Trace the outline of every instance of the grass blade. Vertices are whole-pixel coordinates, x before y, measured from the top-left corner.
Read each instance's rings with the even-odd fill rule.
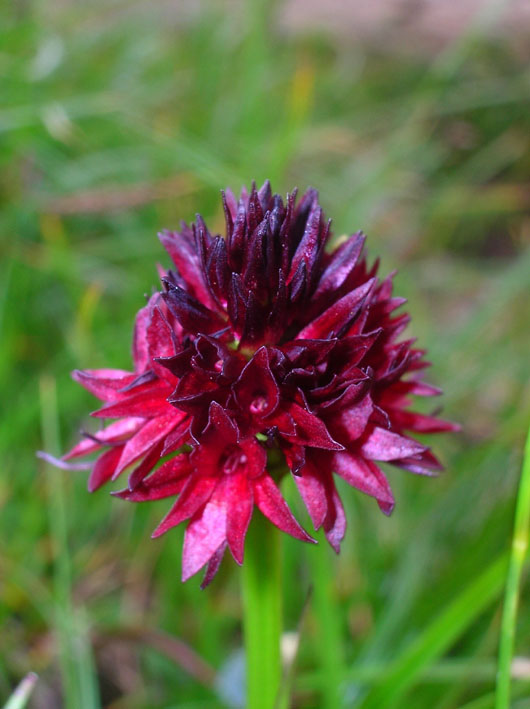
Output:
[[[530,520],[530,430],[529,428],[516,506],[514,528],[508,573],[506,584],[505,597],[501,627],[495,709],[509,709],[510,701],[511,678],[510,673],[514,647],[520,581],[524,562],[528,547],[528,539]]]
[[[360,705],[364,709],[377,709],[383,706],[389,707],[401,697],[430,663],[443,654],[461,635],[471,624],[495,599],[502,589],[507,565],[507,557],[503,555],[494,562],[455,599],[447,607],[402,653],[390,666],[383,681],[371,690]]]

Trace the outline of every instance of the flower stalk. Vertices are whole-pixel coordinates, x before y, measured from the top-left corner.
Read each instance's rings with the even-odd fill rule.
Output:
[[[260,514],[256,513],[248,530],[242,576],[244,639],[246,654],[247,706],[253,709],[277,709],[278,700],[282,674],[281,649],[282,613],[281,550],[280,532],[276,529]]]

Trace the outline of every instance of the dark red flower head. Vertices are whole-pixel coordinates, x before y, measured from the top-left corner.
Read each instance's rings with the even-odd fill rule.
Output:
[[[268,181],[259,191],[244,192],[238,200],[228,191],[222,195],[227,235],[212,235],[199,215],[192,226],[183,224],[180,232],[163,232],[160,237],[175,266],[162,276],[163,292],[154,295],[137,316],[133,348],[134,371],[96,370],[74,373],[74,378],[105,403],[92,416],[117,420],[86,438],[64,457],[68,460],[99,451],[88,482],[90,491],[128,470],[129,486],[115,495],[131,501],[177,498],[153,536],[158,536],[187,519],[182,566],[183,581],[207,565],[205,584],[214,576],[227,545],[238,564],[243,562],[245,534],[255,505],[278,528],[304,541],[313,541],[294,518],[277,485],[288,466],[316,529],[323,527],[330,544],[338,553],[346,526],[344,511],[334,483],[334,473],[375,499],[385,515],[392,511],[395,499],[378,462],[385,461],[415,473],[430,475],[441,467],[428,448],[407,434],[454,430],[454,425],[409,410],[411,395],[430,396],[440,392],[421,381],[425,353],[400,337],[410,318],[394,312],[405,300],[392,297],[392,278],[377,279],[377,262],[369,268],[363,250],[364,236],[359,232],[329,250],[330,224],[324,218],[316,190],[309,189],[297,204],[295,191],[284,200],[272,194]]]

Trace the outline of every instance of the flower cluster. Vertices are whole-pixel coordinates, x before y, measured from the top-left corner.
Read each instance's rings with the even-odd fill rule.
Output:
[[[237,563],[243,563],[245,534],[255,505],[275,526],[301,540],[313,541],[295,519],[277,486],[289,468],[316,530],[322,526],[331,545],[338,553],[346,526],[344,511],[334,483],[334,473],[376,500],[385,515],[392,511],[395,499],[378,462],[385,461],[418,474],[432,474],[441,466],[427,447],[406,434],[454,430],[454,425],[410,410],[410,395],[431,396],[440,392],[421,381],[425,353],[400,337],[410,318],[394,313],[405,301],[392,296],[392,279],[377,279],[377,262],[369,267],[363,250],[364,236],[358,232],[330,251],[325,249],[330,239],[330,223],[325,220],[315,190],[309,189],[297,203],[295,190],[285,200],[272,194],[269,183],[236,199],[230,191],[223,194],[226,236],[212,235],[201,218],[177,232],[164,232],[159,236],[175,266],[162,275],[163,291],[154,295],[136,317],[133,347],[134,372],[104,369],[73,372],[74,379],[105,403],[92,416],[117,420],[84,439],[63,458],[67,461],[98,452],[88,483],[91,491],[129,471],[128,486],[114,495],[133,502],[177,498],[152,536],[158,536],[188,519],[183,548],[182,576],[184,581],[207,565],[204,586],[215,575],[227,546]]]

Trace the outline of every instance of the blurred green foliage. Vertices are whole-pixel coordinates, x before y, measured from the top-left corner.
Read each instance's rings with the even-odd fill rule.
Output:
[[[304,36],[278,29],[269,3],[190,5],[187,9],[161,2],[36,2],[17,0],[0,9],[0,330],[1,428],[0,697],[6,697],[26,671],[40,674],[31,707],[140,709],[229,706],[211,686],[213,667],[234,691],[239,687],[235,654],[231,681],[226,659],[241,646],[238,571],[229,560],[208,592],[199,592],[197,580],[180,584],[181,529],[153,542],[148,536],[168,504],[136,506],[113,500],[104,492],[88,497],[84,474],[48,470],[34,456],[45,445],[56,455],[72,443],[95,401],[68,378],[71,368],[129,365],[130,326],[146,292],[157,286],[156,261],[167,262],[155,232],[201,212],[214,229],[222,229],[219,188],[271,178],[276,192],[316,185],[337,236],[361,228],[368,234],[369,253],[382,256],[383,272],[398,268],[396,291],[409,298],[413,334],[429,349],[434,366],[429,379],[444,389],[444,413],[463,424],[463,434],[434,441],[448,468],[438,480],[423,480],[393,469],[388,472],[399,503],[390,521],[379,514],[374,502],[342,485],[350,525],[339,559],[325,545],[309,548],[285,538],[285,626],[295,631],[307,601],[293,681],[293,707],[492,708],[501,597],[523,438],[529,415],[530,147],[530,71],[527,56],[507,40],[494,41],[473,31],[431,57],[354,43],[319,32]],[[530,604],[523,588],[516,653],[530,655]],[[530,707],[529,671],[515,686],[514,707]],[[200,656],[187,672],[183,642]],[[290,488],[291,502],[306,524],[310,524]]]

